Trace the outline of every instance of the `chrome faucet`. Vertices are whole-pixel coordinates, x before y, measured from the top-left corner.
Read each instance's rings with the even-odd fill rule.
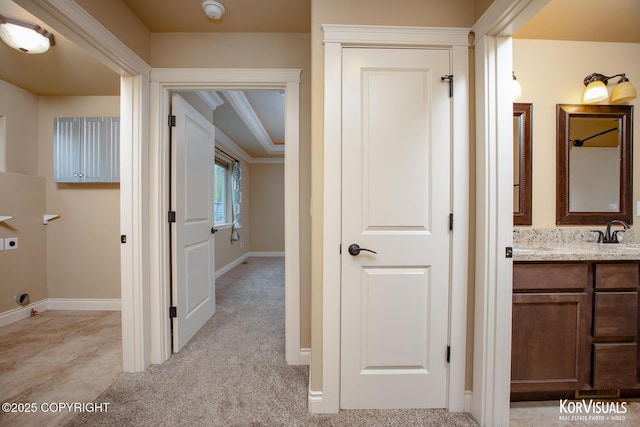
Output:
[[[598,233],[598,243],[619,243],[618,237],[618,233],[623,232],[630,229],[630,226],[626,222],[619,220],[612,220],[607,223],[606,231],[604,233],[599,230],[590,230]],[[620,230],[611,231],[611,227],[616,224],[622,225],[624,229]]]

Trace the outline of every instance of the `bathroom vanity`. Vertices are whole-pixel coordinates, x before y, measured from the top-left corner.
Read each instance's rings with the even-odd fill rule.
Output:
[[[638,343],[640,328],[640,318],[638,314],[640,277],[640,245],[586,243],[522,248],[516,247],[514,253],[513,284],[511,400],[530,400],[554,398],[640,396],[640,347]]]

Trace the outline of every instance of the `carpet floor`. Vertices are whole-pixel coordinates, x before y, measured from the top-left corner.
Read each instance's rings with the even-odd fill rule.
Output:
[[[218,279],[216,285],[217,310],[214,315],[183,349],[161,365],[154,365],[144,372],[121,374],[111,386],[95,399],[96,403],[109,402],[108,412],[80,413],[67,426],[339,426],[476,426],[475,421],[467,413],[450,413],[443,410],[350,410],[332,414],[309,414],[307,405],[308,366],[288,366],[285,361],[284,280],[284,258],[251,258]]]

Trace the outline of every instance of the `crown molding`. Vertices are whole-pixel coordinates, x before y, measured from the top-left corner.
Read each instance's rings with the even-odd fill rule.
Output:
[[[225,95],[234,109],[266,151],[270,154],[275,154],[284,153],[284,145],[275,145],[266,131],[262,123],[256,114],[253,108],[246,97],[243,91],[225,91]]]
[[[197,95],[214,111],[220,106],[224,104],[224,100],[214,91],[208,91],[200,90],[196,91]]]

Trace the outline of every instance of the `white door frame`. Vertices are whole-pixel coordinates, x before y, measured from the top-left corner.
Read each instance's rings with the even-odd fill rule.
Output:
[[[510,91],[512,76],[512,56],[511,35],[546,5],[550,0],[496,0],[474,26],[475,43],[476,116],[476,243],[474,345],[473,370],[473,389],[471,412],[474,418],[482,426],[509,426],[509,420],[512,301],[512,260],[505,257],[505,247],[512,246],[513,224],[512,176],[513,166],[513,152],[512,97]]]
[[[300,364],[300,315],[299,196],[299,89],[301,69],[198,69],[155,69],[151,70],[150,125],[150,141],[154,141],[149,150],[151,168],[149,192],[151,210],[150,215],[150,283],[154,284],[150,289],[150,309],[151,363],[162,363],[171,356],[171,343],[170,320],[168,316],[169,298],[169,263],[167,215],[169,208],[168,200],[169,129],[166,124],[170,105],[170,91],[177,90],[272,89],[285,91],[285,309],[286,361],[290,364]]]
[[[469,172],[469,122],[468,37],[470,30],[463,28],[435,28],[323,25],[325,65],[324,121],[323,222],[323,248],[322,359],[323,363],[322,372],[323,389],[321,395],[315,391],[309,391],[309,406],[312,412],[337,412],[340,408],[340,321],[341,289],[341,256],[339,250],[341,240],[341,203],[339,195],[342,187],[340,168],[342,157],[341,143],[342,115],[341,107],[342,87],[342,49],[354,46],[423,47],[428,48],[449,49],[451,53],[451,68],[454,75],[454,95],[452,103],[452,177],[452,211],[455,217],[455,226],[452,241],[449,332],[449,342],[452,348],[448,382],[448,410],[461,412],[464,408],[465,368],[468,270]]]

